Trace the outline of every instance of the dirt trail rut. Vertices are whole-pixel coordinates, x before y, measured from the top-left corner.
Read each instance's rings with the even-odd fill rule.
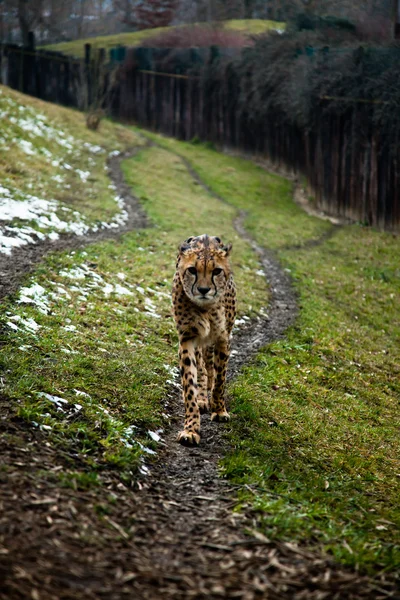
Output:
[[[44,600],[69,599],[108,599],[167,600],[236,598],[245,600],[286,598],[301,599],[346,598],[396,598],[394,589],[383,581],[373,582],[343,568],[315,551],[293,544],[272,542],[256,532],[257,516],[249,510],[241,514],[232,513],[236,489],[218,476],[218,463],[225,450],[224,430],[230,426],[211,423],[207,415],[202,418],[202,439],[200,447],[187,449],[174,442],[183,418],[183,406],[177,394],[172,394],[169,401],[171,426],[165,437],[166,445],[148,477],[139,484],[140,490],[126,489],[111,470],[102,475],[104,485],[99,489],[79,492],[51,485],[40,473],[43,468],[58,470],[78,459],[47,444],[44,435],[12,417],[6,399],[2,401],[0,428],[14,438],[15,444],[3,443],[0,448],[6,468],[0,476],[1,491],[0,538],[0,598]],[[267,276],[271,291],[267,318],[255,321],[235,335],[233,343],[234,354],[230,363],[230,379],[254,355],[258,348],[282,336],[295,317],[297,311],[295,295],[288,277],[271,254],[251,240],[243,227],[244,213],[238,213],[235,225],[238,233],[251,243]],[[144,226],[145,217],[128,189],[132,213],[131,225]],[[119,157],[112,166],[111,174],[121,196],[123,183]],[[107,230],[103,236],[65,240],[64,248],[107,238]],[[218,201],[222,200],[205,185],[187,161],[183,160],[189,171]],[[21,260],[20,276],[30,267],[27,253]],[[32,249],[37,263],[48,248]],[[19,283],[16,276],[4,291],[13,291]],[[105,505],[108,509],[100,511],[94,508]]]

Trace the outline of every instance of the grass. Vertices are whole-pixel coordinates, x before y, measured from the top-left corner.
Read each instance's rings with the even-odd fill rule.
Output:
[[[128,146],[140,144],[140,139],[132,132],[121,126],[112,124],[104,119],[98,132],[87,130],[83,113],[52,105],[0,86],[0,113],[2,117],[2,127],[0,141],[0,179],[2,187],[8,190],[8,195],[16,201],[27,201],[33,196],[39,199],[56,203],[55,212],[60,220],[69,224],[77,223],[87,227],[99,226],[102,222],[111,220],[120,210],[105,168],[109,152],[122,151]],[[34,223],[28,221],[27,225],[42,233],[57,230],[56,224],[38,220]],[[17,227],[21,221],[16,217],[8,225]]]
[[[259,266],[249,247],[238,238],[232,226],[235,210],[227,206],[222,209],[192,180],[179,160],[168,152],[153,148],[147,149],[124,163],[126,177],[148,210],[152,225],[150,229],[131,233],[115,241],[88,246],[85,250],[52,255],[27,279],[19,293],[2,306],[2,338],[1,369],[5,374],[3,391],[17,406],[19,415],[48,434],[53,443],[77,455],[85,470],[78,477],[75,461],[71,459],[70,470],[62,475],[62,484],[79,487],[99,484],[96,473],[106,468],[114,468],[123,481],[130,482],[144,466],[143,458],[156,450],[155,434],[166,426],[165,404],[175,372],[177,344],[170,308],[170,288],[178,244],[190,234],[210,231],[210,223],[218,223],[215,232],[234,243],[234,265],[241,290],[241,315],[254,316],[266,306],[268,295],[265,280],[257,273]],[[244,302],[250,295],[252,303]]]
[[[283,266],[290,271],[299,297],[300,316],[284,340],[269,345],[230,385],[232,420],[227,433],[232,449],[222,461],[221,472],[240,487],[238,506],[249,504],[259,513],[263,531],[271,538],[308,542],[328,551],[338,560],[367,572],[396,571],[400,563],[399,542],[400,443],[399,439],[400,351],[398,237],[356,225],[337,228],[307,215],[293,203],[291,184],[246,160],[223,155],[207,148],[154,136],[164,148],[147,148],[124,164],[125,175],[150,216],[152,228],[123,236],[120,240],[89,246],[83,251],[50,256],[24,283],[28,290],[2,304],[3,334],[1,360],[5,394],[14,401],[20,415],[45,431],[52,443],[77,453],[85,468],[78,470],[74,458],[60,483],[80,489],[101,485],[101,469],[112,468],[128,483],[144,466],[142,458],[157,447],[152,434],[166,425],[165,402],[176,363],[176,336],[170,314],[169,290],[177,244],[189,235],[206,231],[234,242],[233,260],[241,315],[253,316],[264,308],[267,291],[254,256],[231,227],[237,209],[247,210],[246,226],[260,244],[274,249]],[[191,179],[177,153],[186,157],[209,185],[232,205],[219,204]],[[137,132],[107,124],[97,140],[105,145],[112,135],[137,140]],[[64,118],[64,130],[75,123],[76,113],[50,106]],[[36,304],[25,300],[34,283],[44,288]],[[18,175],[20,190],[29,183],[33,170]],[[52,186],[48,172],[41,182]]]
[[[233,449],[222,461],[222,473],[243,487],[239,502],[252,505],[259,512],[264,532],[270,537],[312,542],[320,545],[338,560],[365,571],[396,570],[400,563],[399,528],[400,461],[399,414],[400,386],[400,300],[399,237],[355,224],[335,229],[330,239],[323,238],[332,225],[306,215],[291,201],[290,185],[247,161],[218,154],[200,145],[185,144],[159,137],[160,143],[186,157],[210,186],[233,205],[248,212],[246,226],[259,243],[274,249],[286,269],[290,270],[299,298],[300,316],[284,340],[274,343],[259,354],[257,360],[245,369],[230,387],[234,417],[229,437]],[[319,238],[322,243],[312,246],[305,242]]]
[[[161,27],[142,31],[131,32],[88,38],[44,46],[45,49],[60,52],[78,57],[83,57],[84,53],[84,43],[90,43],[94,49],[105,48],[107,52],[112,48],[119,46],[138,46],[145,40],[156,35],[169,31],[173,27]],[[264,33],[269,30],[279,28],[284,28],[285,24],[273,21],[257,19],[251,20],[234,20],[226,21],[220,24],[224,29],[250,35],[258,35]],[[175,26],[179,28],[185,26]]]
[[[258,35],[263,34],[270,30],[274,30],[277,29],[281,30],[285,29],[285,23],[270,20],[256,19],[235,19],[233,20],[229,20],[225,22],[224,27],[226,29],[244,33],[250,35]]]

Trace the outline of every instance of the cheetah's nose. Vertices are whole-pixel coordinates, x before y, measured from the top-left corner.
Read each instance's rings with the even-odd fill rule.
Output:
[[[198,287],[198,291],[203,295],[205,296],[210,290],[212,288],[206,287]]]

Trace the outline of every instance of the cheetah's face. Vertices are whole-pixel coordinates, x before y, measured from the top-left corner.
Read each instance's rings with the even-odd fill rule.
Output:
[[[217,303],[224,294],[228,279],[231,272],[228,257],[232,245],[224,246],[219,238],[204,235],[194,238],[190,238],[181,246],[177,266],[185,293],[191,301],[201,308],[208,308]]]

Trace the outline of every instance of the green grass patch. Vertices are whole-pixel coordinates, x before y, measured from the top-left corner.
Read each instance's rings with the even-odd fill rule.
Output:
[[[319,245],[307,247],[306,242],[324,235],[331,226],[306,214],[292,202],[290,184],[247,161],[219,154],[200,145],[185,144],[159,137],[158,142],[187,157],[209,186],[233,205],[248,212],[246,226],[260,244],[274,249],[286,269],[290,270],[299,295],[300,317],[284,339],[267,347],[230,387],[234,417],[229,437],[233,450],[222,462],[222,473],[240,485],[251,485],[253,492],[244,487],[239,501],[250,503],[259,511],[263,529],[269,537],[318,543],[344,563],[374,572],[383,569],[394,571],[400,563],[399,531],[400,457],[399,416],[400,384],[400,298],[399,237],[356,225],[343,227]]]
[[[83,57],[84,53],[84,45],[89,42],[94,49],[104,48],[108,51],[112,48],[119,46],[139,46],[145,40],[156,35],[161,34],[175,28],[188,27],[179,25],[180,26],[162,27],[133,32],[129,32],[104,36],[100,36],[48,45],[43,47],[48,50],[52,50],[79,57]],[[285,29],[285,24],[269,20],[257,19],[245,20],[229,20],[217,24],[222,29],[236,31],[240,33],[251,35],[258,35],[271,30],[281,29]]]
[[[43,287],[42,305],[24,302],[19,294],[2,306],[3,335],[1,360],[5,393],[17,403],[20,415],[47,431],[52,442],[77,453],[87,470],[79,478],[73,461],[64,485],[95,486],[100,480],[97,474],[105,467],[112,468],[128,483],[143,466],[142,458],[158,447],[153,434],[165,427],[165,401],[176,360],[177,342],[170,312],[169,290],[178,243],[190,235],[209,232],[234,243],[233,264],[238,290],[240,315],[255,316],[265,308],[267,290],[254,255],[233,229],[232,220],[239,209],[247,211],[246,226],[260,244],[275,250],[284,267],[291,272],[299,297],[300,316],[285,338],[264,349],[230,386],[231,406],[234,415],[228,435],[232,448],[221,464],[223,474],[242,487],[238,504],[249,503],[260,513],[261,527],[269,537],[310,542],[330,551],[336,559],[365,571],[396,570],[400,562],[399,541],[400,444],[399,439],[400,324],[399,319],[400,273],[398,262],[399,238],[356,225],[336,229],[330,238],[324,237],[332,225],[307,215],[292,201],[292,184],[245,160],[220,154],[199,144],[186,144],[153,135],[164,148],[147,148],[124,164],[125,176],[150,216],[152,228],[124,236],[118,241],[94,245],[81,252],[50,256],[26,282],[28,298],[34,284]],[[208,184],[231,204],[219,204],[190,177],[178,154],[186,157]],[[322,238],[318,246],[307,243]]]
[[[331,224],[309,216],[292,201],[292,183],[279,176],[266,171],[249,160],[221,154],[212,148],[195,140],[191,143],[180,142],[170,138],[146,132],[147,136],[178,155],[184,156],[193,165],[200,176],[213,190],[233,206],[247,212],[246,229],[264,246],[275,250],[287,245],[301,244],[329,229]]]
[[[240,292],[240,314],[250,317],[259,313],[269,301],[265,279],[260,275],[258,262],[247,245],[237,237],[232,224],[236,211],[228,206],[220,208],[211,197],[195,184],[178,158],[162,149],[143,149],[136,157],[123,162],[127,179],[141,199],[151,219],[151,228],[126,235],[119,240],[88,246],[86,250],[50,256],[26,282],[14,299],[2,307],[3,330],[1,367],[5,374],[3,392],[17,404],[19,416],[48,433],[53,442],[78,455],[86,470],[81,478],[77,478],[73,459],[64,483],[78,486],[94,484],[95,473],[107,467],[115,469],[123,481],[129,482],[143,466],[142,459],[157,450],[157,436],[166,425],[168,393],[175,376],[177,341],[170,308],[170,287],[174,271],[178,244],[190,235],[208,231],[234,243],[233,261]]]
[[[224,22],[224,29],[236,31],[250,35],[260,35],[272,30],[278,30],[282,31],[286,29],[286,24],[287,23],[264,19],[232,19]]]
[[[266,306],[267,294],[264,277],[260,274],[258,261],[249,247],[238,235],[231,224],[237,213],[233,207],[216,202],[192,178],[180,158],[159,148],[151,148],[141,152],[139,156],[124,163],[125,178],[135,191],[153,222],[161,223],[168,241],[170,255],[174,255],[180,242],[189,236],[204,233],[218,236],[233,243],[232,264],[238,289],[239,314],[256,315]]]

